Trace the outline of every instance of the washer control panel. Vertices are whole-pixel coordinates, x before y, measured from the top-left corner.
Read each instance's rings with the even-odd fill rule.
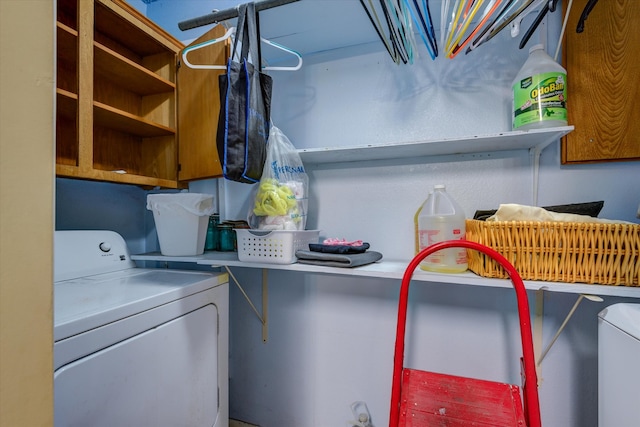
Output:
[[[112,231],[100,230],[76,230],[68,231],[56,231],[54,235],[54,282],[92,275],[134,268],[135,264],[130,258],[126,243],[120,235]]]
[[[101,242],[99,245],[100,250],[106,253],[110,252],[111,248],[111,244],[108,242]]]

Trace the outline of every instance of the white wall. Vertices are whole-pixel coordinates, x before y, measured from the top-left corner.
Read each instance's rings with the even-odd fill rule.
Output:
[[[396,302],[399,283],[395,281],[269,271],[269,340],[262,343],[260,323],[234,287],[231,294],[230,415],[266,427],[311,426],[315,427],[344,426],[351,417],[349,403],[366,400],[376,426],[385,426],[388,417]],[[433,61],[424,56],[413,66],[395,66],[378,44],[368,44],[306,56],[302,71],[293,73],[274,73],[273,120],[297,147],[323,147],[474,135],[509,129],[510,83],[526,57],[505,34],[490,44],[466,57]],[[533,183],[529,157],[525,154],[508,159],[498,155],[454,157],[438,164],[429,158],[307,167],[311,179],[309,228],[320,228],[325,236],[366,239],[388,259],[409,259],[413,249],[412,217],[433,184],[444,183],[469,217],[478,209],[491,209],[504,202],[531,203]],[[518,382],[518,345],[516,340],[513,296],[509,290],[476,288],[460,285],[419,284],[412,296],[411,324],[421,329],[410,333],[408,360],[425,369]],[[604,304],[584,303],[543,363],[540,393],[545,426],[588,427],[597,425],[597,311],[617,299],[608,297]],[[538,204],[542,205],[605,200],[602,216],[634,221],[640,193],[640,167],[632,162],[562,167],[559,163],[559,144],[554,143],[542,153]],[[210,180],[192,184],[191,189],[215,194],[221,185],[222,213],[224,219],[245,218],[251,186]],[[573,303],[576,295],[545,294],[543,342],[548,343]],[[261,298],[261,272],[237,267],[233,269],[254,300]],[[139,209],[129,215],[143,215]]]
[[[147,215],[146,204],[146,191],[137,186],[100,182],[93,182],[63,178],[56,178],[56,215],[55,230],[71,230],[76,229],[89,230],[102,229],[111,230],[121,234],[127,242],[130,252],[139,253],[154,249],[147,241],[154,242],[155,232],[152,216]],[[147,239],[147,225],[152,228],[153,234],[152,239]]]

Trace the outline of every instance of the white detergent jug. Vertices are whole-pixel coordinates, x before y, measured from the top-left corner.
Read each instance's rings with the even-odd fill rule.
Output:
[[[419,249],[421,250],[435,243],[450,240],[463,240],[465,236],[465,215],[462,209],[446,191],[445,185],[435,185],[432,193],[420,208],[418,216],[418,227]],[[439,251],[426,257],[419,266],[422,270],[445,273],[458,273],[468,270],[466,248],[451,248]]]

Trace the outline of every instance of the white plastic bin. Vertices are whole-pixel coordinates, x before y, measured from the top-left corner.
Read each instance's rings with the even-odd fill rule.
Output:
[[[191,256],[203,254],[209,217],[214,212],[213,195],[194,193],[172,193],[170,194],[148,194],[147,199],[147,209],[152,211],[157,232],[162,255],[169,256]]]
[[[295,254],[297,250],[309,250],[309,243],[318,243],[320,230],[286,231],[279,230],[277,231],[255,230],[249,229],[236,229],[237,237],[238,257],[239,261],[278,264],[291,264],[297,262],[297,258]]]

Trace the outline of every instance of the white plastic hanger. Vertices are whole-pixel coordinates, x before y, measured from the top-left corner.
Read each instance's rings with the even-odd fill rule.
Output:
[[[191,68],[196,69],[227,69],[227,65],[201,64],[192,64],[187,58],[188,53],[201,48],[212,45],[225,40],[229,38],[235,34],[236,28],[232,26],[221,38],[213,39],[190,46],[184,49],[182,55],[182,59],[185,64]],[[290,49],[269,40],[262,38],[260,40],[276,48],[291,54],[297,57],[298,63],[294,66],[267,66],[262,68],[262,70],[291,71],[295,71],[300,69],[302,65],[302,58],[300,54]]]
[[[261,37],[261,41],[276,48],[291,54],[297,57],[298,63],[294,66],[266,66],[262,68],[263,70],[286,71],[294,71],[299,70],[302,66],[303,61],[301,55],[293,50],[270,40]]]
[[[511,29],[511,36],[516,37],[520,34],[520,26],[525,17],[531,13],[540,9],[546,2],[551,0],[532,0],[528,2],[528,5],[525,10],[521,11],[511,23],[510,25]]]

